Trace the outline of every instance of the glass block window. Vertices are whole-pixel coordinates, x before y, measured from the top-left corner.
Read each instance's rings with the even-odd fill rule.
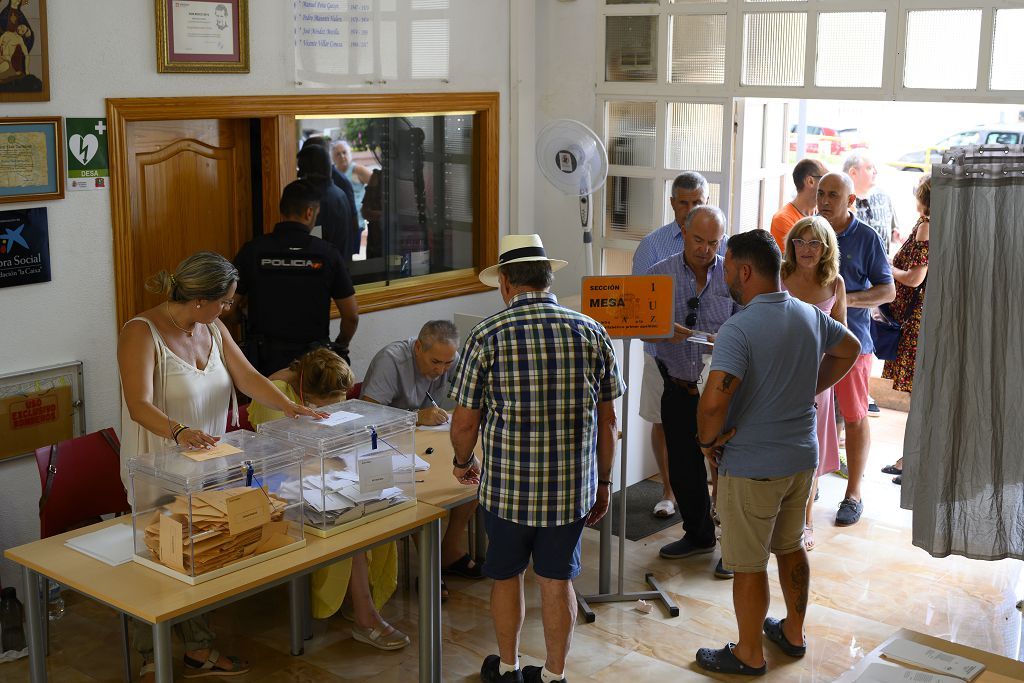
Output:
[[[740,224],[736,230],[729,233],[744,232],[759,228],[761,209],[762,186],[763,181],[756,179],[743,182],[740,192],[741,199],[740,216]]]
[[[672,4],[722,4],[728,1],[726,0],[672,0]]]
[[[609,176],[605,186],[605,237],[640,240],[653,229],[660,226],[655,224],[653,213],[655,183],[653,179],[636,178],[620,176]]]
[[[804,59],[806,47],[806,34],[807,14],[800,12],[762,12],[744,14],[743,39],[742,84],[750,86],[802,86],[804,82]]]
[[[658,47],[657,42],[657,16],[608,16],[606,20],[606,49],[605,60],[607,81],[655,81],[657,77]]]
[[[905,56],[904,86],[908,88],[971,89],[976,88],[982,9],[968,10],[933,10],[908,12]]]
[[[606,106],[607,136],[607,149],[610,164],[653,167],[656,159],[655,147],[656,143],[656,102],[609,102]]]
[[[830,12],[818,15],[815,85],[822,87],[880,88],[882,84],[886,12]]]
[[[1019,44],[1024,33],[1024,9],[1000,9],[995,11],[995,20],[991,66],[990,87],[994,90],[1024,90],[1024,51]]]
[[[706,103],[668,103],[668,148],[666,154],[666,167],[673,169],[717,172],[722,170],[722,148],[724,111],[722,104]]]
[[[664,198],[664,211],[662,225],[669,223],[675,219],[674,213],[671,208],[668,202],[670,196],[673,179],[665,181]],[[719,184],[709,182],[709,194],[708,205],[720,206],[721,188]],[[727,234],[730,232],[727,227]]]
[[[607,5],[616,5],[639,4],[657,4],[660,0],[607,0]]]
[[[671,43],[671,83],[723,84],[725,79],[725,60],[727,16],[723,14],[713,15],[683,15],[672,16]]]

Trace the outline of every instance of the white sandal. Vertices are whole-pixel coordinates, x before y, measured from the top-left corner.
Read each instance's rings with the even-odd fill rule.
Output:
[[[372,628],[362,628],[356,624],[352,624],[352,636],[354,640],[370,645],[379,649],[388,651],[401,649],[410,644],[410,637],[386,623],[382,627]]]
[[[656,504],[653,510],[653,516],[661,518],[667,518],[672,516],[676,513],[676,508],[672,500],[668,499],[663,499]]]

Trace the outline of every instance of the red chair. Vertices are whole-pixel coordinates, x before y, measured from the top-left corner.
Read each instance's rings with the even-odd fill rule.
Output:
[[[131,511],[120,475],[120,443],[112,427],[56,444],[39,448],[35,452],[42,490],[39,506],[41,539],[98,521],[105,514],[125,514]]]
[[[358,382],[346,392],[346,400],[351,399],[356,399],[360,398],[362,385],[362,382]]]
[[[40,529],[41,538],[45,538],[100,521],[103,514],[128,514],[131,510],[120,475],[120,444],[116,434],[111,427],[79,437],[36,449],[35,453],[42,491],[39,503]],[[122,613],[120,617],[125,680],[131,680],[127,617]],[[48,589],[42,589],[39,597],[43,615],[47,612]],[[44,619],[44,641],[48,655],[49,635],[48,620]]]

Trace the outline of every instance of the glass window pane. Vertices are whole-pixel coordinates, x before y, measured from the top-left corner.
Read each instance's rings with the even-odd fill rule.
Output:
[[[653,167],[655,160],[656,102],[608,102],[607,107],[607,141],[609,161],[612,164]]]
[[[354,170],[351,175],[361,236],[353,243],[349,268],[354,284],[385,283],[404,278],[470,268],[474,265],[474,221],[473,116],[468,114],[367,118],[296,118],[298,139],[321,134],[333,140],[348,140],[352,151],[350,162],[372,173],[368,183],[363,184]]]
[[[657,16],[608,16],[606,20],[606,81],[655,81],[657,77]]]
[[[639,240],[656,227],[653,214],[655,181],[651,179],[636,178],[617,176],[608,176],[605,188],[606,207],[605,212],[605,236],[609,237]]]
[[[719,4],[724,3],[728,0],[672,0],[672,4]]]
[[[669,136],[666,158],[666,167],[674,169],[718,172],[722,170],[722,148],[724,111],[722,105],[711,103],[668,103]]]
[[[724,84],[725,76],[726,15],[693,15],[672,16],[671,45],[671,82],[676,83],[701,83]]]
[[[886,12],[831,12],[818,15],[818,23],[815,85],[823,87],[863,87],[880,88],[882,83]]]
[[[982,10],[944,10],[912,11],[908,13],[907,34],[905,51],[906,61],[904,76],[904,86],[908,88],[961,89],[976,89]]]
[[[671,192],[671,188],[673,180],[669,180],[665,182],[664,206],[665,208],[662,224],[667,224],[675,219],[674,213],[669,205],[668,200]],[[721,207],[720,200],[721,189],[719,184],[709,182],[708,192],[709,190],[708,204]],[[727,228],[727,235],[729,231]]]
[[[1024,90],[1024,52],[1021,48],[1020,41],[1024,31],[1024,9],[996,9],[991,68],[990,87],[994,90]]]
[[[607,0],[607,5],[641,4],[657,4],[659,0]]]
[[[807,14],[800,12],[749,13],[744,15],[742,85],[779,86],[802,86],[804,82],[804,65],[806,45],[806,32]]]
[[[743,182],[741,189],[740,224],[737,229],[729,234],[753,230],[759,227],[761,212],[762,181],[758,179]]]

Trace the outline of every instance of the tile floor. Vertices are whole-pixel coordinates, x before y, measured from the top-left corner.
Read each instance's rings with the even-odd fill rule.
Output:
[[[860,524],[843,529],[832,526],[834,512],[846,482],[833,475],[823,478],[815,516],[817,547],[811,554],[812,592],[808,626],[809,656],[794,661],[766,648],[770,671],[765,681],[832,681],[900,626],[1023,660],[1022,616],[1014,604],[1024,596],[1024,565],[1018,561],[981,562],[957,558],[935,559],[910,544],[911,513],[898,508],[898,490],[878,468],[896,459],[901,448],[905,414],[884,409],[882,417],[872,420],[873,444],[865,488],[866,511]],[[712,570],[718,555],[669,562],[658,557],[658,548],[679,532],[671,530],[628,545],[626,590],[641,590],[644,571],[653,571],[679,604],[680,617],[667,619],[658,607],[651,615],[640,614],[625,603],[598,605],[596,624],[577,624],[567,675],[573,683],[596,681],[697,681],[709,679],[692,663],[695,649],[736,638],[731,603],[731,582],[713,579]],[[413,646],[397,653],[382,653],[352,640],[346,623],[339,616],[318,624],[302,658],[288,655],[286,590],[276,589],[218,611],[212,617],[222,651],[243,654],[253,663],[253,672],[234,681],[310,682],[371,681],[382,683],[416,681],[416,595],[399,592],[385,610],[385,617],[414,638]],[[113,612],[71,593],[65,618],[53,624],[49,680],[67,683],[121,680],[117,620]],[[452,579],[452,595],[443,612],[443,670],[445,681],[476,681],[482,657],[495,650],[488,605],[489,583]],[[521,646],[523,663],[541,663],[544,651],[537,590],[529,581],[528,612]],[[586,593],[597,589],[598,533],[588,530],[584,538],[585,572],[576,585]],[[0,681],[26,681],[27,661],[0,664]],[[776,579],[772,578],[773,614],[782,603]]]

